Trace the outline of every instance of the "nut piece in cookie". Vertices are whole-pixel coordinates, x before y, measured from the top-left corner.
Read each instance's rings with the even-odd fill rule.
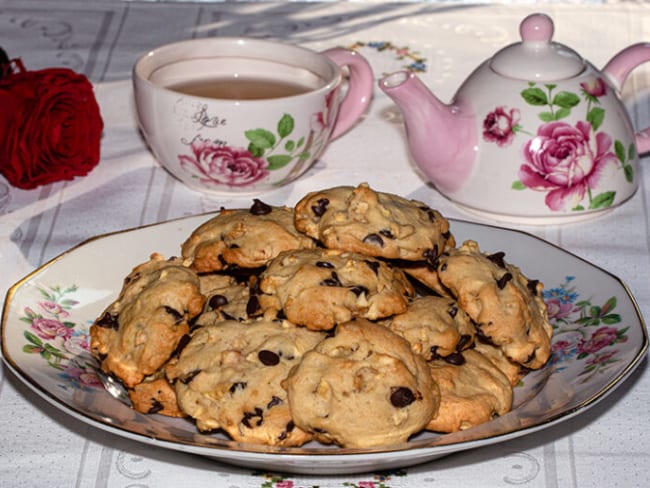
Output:
[[[296,230],[293,223],[294,218],[293,209],[286,207],[272,207],[256,199],[250,209],[235,209],[223,210],[216,216],[199,226],[181,246],[182,256],[191,261],[191,267],[201,273],[236,268],[257,268],[263,266],[280,252],[293,249],[312,248],[315,244],[313,240]]]
[[[364,182],[355,188],[346,186],[336,187],[308,194],[295,205],[295,225],[297,229],[318,240],[327,248],[356,252],[371,256],[412,261],[421,261],[433,263],[438,255],[448,247],[453,247],[455,242],[449,230],[449,223],[440,213],[421,202],[404,198],[393,194],[374,191]]]
[[[491,420],[495,417],[507,413],[512,407],[512,388],[506,376],[486,358],[472,348],[461,353],[465,360],[462,364],[454,365],[442,360],[433,361],[429,363],[431,374],[440,389],[440,405],[438,411],[427,425],[427,430],[447,433],[463,430]]]
[[[427,360],[443,358],[450,362],[463,359],[458,357],[461,352],[473,345],[475,333],[474,325],[468,315],[462,310],[454,299],[434,296],[421,296],[414,299],[403,314],[396,315],[386,321],[388,327],[409,341],[414,352],[420,354]]]
[[[301,362],[291,372],[285,383],[287,388],[292,417],[297,426],[314,433],[316,439],[325,443],[335,443],[344,447],[360,447],[386,446],[406,442],[411,435],[422,430],[438,409],[439,393],[425,360],[412,351],[407,341],[387,328],[363,319],[356,320],[338,325],[335,335],[324,340],[313,350],[305,354]]]
[[[283,252],[274,259],[260,275],[260,291],[259,300],[261,309],[268,317],[282,312],[288,320],[314,330],[329,330],[337,324],[348,321],[358,316],[374,320],[406,311],[408,299],[414,295],[414,290],[402,271],[376,259],[354,253],[335,250],[314,249]]]
[[[176,349],[182,337],[189,332],[189,322],[202,311],[205,298],[199,291],[199,279],[195,272],[184,265],[182,260],[175,258],[165,260],[160,254],[153,254],[150,260],[135,267],[125,279],[123,287],[118,297],[90,327],[91,352],[100,360],[102,369],[120,379],[128,388],[132,388],[163,366]]]
[[[166,374],[175,387],[181,410],[196,420],[199,431],[223,430],[235,440],[248,443],[281,446],[299,446],[312,439],[310,434],[295,426],[291,417],[285,389],[281,385],[293,367],[298,364],[305,353],[317,345],[324,337],[324,333],[311,331],[287,322],[259,320],[250,324],[243,324],[237,321],[227,321],[197,329],[177,360],[166,367]]]
[[[475,322],[479,336],[486,341],[501,348],[508,358],[530,369],[542,368],[550,356],[550,339],[552,335],[552,327],[548,320],[546,306],[541,295],[542,283],[527,279],[518,268],[506,262],[503,253],[487,254],[481,253],[476,242],[469,240],[458,248],[449,250],[440,257],[437,270],[440,281],[453,295],[460,305]]]

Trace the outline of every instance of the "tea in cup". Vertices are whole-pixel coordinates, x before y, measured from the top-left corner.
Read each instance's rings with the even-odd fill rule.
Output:
[[[319,53],[302,47],[269,40],[246,38],[204,38],[178,42],[154,49],[137,60],[133,72],[134,93],[139,124],[145,139],[157,160],[174,176],[192,189],[210,193],[226,193],[253,194],[274,189],[299,177],[319,158],[329,141],[349,130],[364,113],[372,97],[374,78],[368,62],[357,52],[342,48],[334,48]],[[349,75],[345,84],[343,67],[347,68]]]

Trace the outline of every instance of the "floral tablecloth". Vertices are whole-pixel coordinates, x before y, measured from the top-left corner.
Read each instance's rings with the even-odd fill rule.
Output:
[[[286,39],[318,50],[340,45],[357,49],[369,59],[377,75],[404,68],[417,72],[441,99],[447,100],[476,65],[507,44],[518,40],[518,22],[529,13],[542,10],[555,18],[555,38],[573,48],[600,67],[616,52],[635,41],[650,40],[650,8],[641,2],[568,2],[491,4],[464,2],[241,3],[0,0],[0,45],[12,56],[20,56],[30,70],[61,65],[85,74],[94,84],[105,125],[100,163],[87,177],[30,190],[17,190],[0,178],[0,293],[42,264],[92,236],[248,203],[249,199],[207,197],[188,190],[159,167],[136,130],[130,78],[134,59],[148,49],[175,40],[216,35],[242,35]],[[243,468],[130,440],[92,427],[54,408],[34,393],[4,366],[0,371],[0,486],[156,487],[161,486],[308,487],[523,486],[532,487],[645,486],[650,475],[650,377],[644,360],[629,379],[597,405],[571,420],[516,439],[452,455],[417,466],[383,472],[335,476],[286,474]],[[480,221],[455,207],[424,182],[410,162],[396,108],[378,89],[368,114],[356,128],[332,143],[320,161],[299,181],[262,197],[269,204],[291,204],[311,189],[368,181],[373,187],[425,201],[449,217]],[[646,157],[639,171],[640,190],[627,204],[596,220],[566,226],[516,227],[541,237],[620,277],[628,286],[644,316],[650,317],[650,174]],[[624,89],[624,98],[636,127],[650,126],[650,68],[635,69]],[[570,280],[548,291],[557,295],[555,314],[561,314],[563,303],[577,305]],[[610,345],[621,339],[605,328],[587,347],[599,348],[596,338]],[[602,319],[613,304],[604,303],[586,311]],[[62,303],[58,295],[45,301]]]

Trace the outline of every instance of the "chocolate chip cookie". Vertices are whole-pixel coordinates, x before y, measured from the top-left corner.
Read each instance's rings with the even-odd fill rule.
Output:
[[[437,410],[440,394],[424,359],[412,351],[407,341],[387,328],[363,319],[356,320],[338,325],[335,335],[324,340],[304,356],[302,360],[291,372],[286,381],[291,414],[297,426],[314,434],[316,439],[325,443],[335,443],[344,447],[368,447],[393,445],[406,442],[411,435],[419,431],[426,425]]]
[[[342,322],[348,321],[355,317],[362,317],[374,320],[406,311],[408,299],[414,295],[414,290],[402,271],[374,258],[354,253],[335,250],[313,249],[309,250],[286,251],[277,256],[260,275],[260,308],[268,317],[281,313],[292,322],[316,330],[327,330]]]
[[[191,261],[191,267],[202,273],[232,268],[257,268],[263,266],[280,252],[293,249],[313,248],[315,244],[312,239],[297,231],[294,226],[293,209],[286,207],[275,207],[267,205],[256,199],[250,209],[226,209],[197,228],[181,246],[182,256]]]
[[[406,311],[387,320],[386,324],[389,328],[403,337],[410,343],[413,350],[428,360],[443,358],[452,362],[459,359],[459,353],[473,345],[475,333],[474,325],[469,317],[453,299],[428,295],[415,298],[408,306]]]
[[[311,435],[295,425],[291,417],[286,392],[281,385],[293,367],[299,363],[304,355],[323,339],[324,334],[296,326],[286,321],[271,321],[262,320],[247,324],[236,321],[227,321],[197,329],[175,363],[171,364],[165,369],[169,380],[174,384],[181,410],[195,419],[198,429],[205,432],[221,429],[229,434],[234,440],[247,443],[281,446],[299,446],[311,439]]]
[[[164,259],[160,254],[153,254],[150,260],[135,267],[125,279],[123,287],[118,297],[90,327],[91,352],[101,361],[102,369],[120,379],[130,389],[142,381],[145,377],[154,374],[169,359],[181,340],[189,331],[189,322],[202,311],[205,298],[200,292],[198,275],[179,258]]]
[[[517,267],[506,262],[503,253],[485,254],[480,251],[478,244],[474,241],[469,240],[457,249],[450,249],[439,257],[437,270],[440,281],[451,293],[476,324],[478,334],[487,342],[500,347],[508,358],[530,369],[542,368],[550,356],[550,339],[552,335],[552,327],[548,320],[546,307],[541,295],[542,284],[537,281],[526,278]]]
[[[440,404],[437,412],[431,419],[426,428],[432,431],[447,433],[463,430],[491,420],[510,411],[512,404],[512,388],[506,376],[486,358],[472,348],[461,352],[464,360],[461,364],[451,364],[443,360],[436,360],[429,363],[431,374],[440,390]]]
[[[295,224],[296,228],[322,243],[326,248],[346,250],[371,256],[412,261],[432,262],[448,247],[454,245],[454,240],[449,228],[449,222],[437,211],[420,202],[404,198],[393,194],[374,191],[365,183],[355,187],[343,186],[310,193],[298,202],[295,207]]]

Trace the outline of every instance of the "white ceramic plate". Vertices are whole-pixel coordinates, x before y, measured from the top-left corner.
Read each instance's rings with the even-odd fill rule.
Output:
[[[541,280],[545,285],[545,297],[555,329],[553,356],[547,367],[526,376],[523,386],[515,388],[514,411],[493,421],[459,433],[440,435],[424,432],[403,445],[373,450],[343,449],[313,443],[301,448],[269,448],[235,443],[221,435],[200,435],[193,424],[187,420],[140,414],[118,402],[102,388],[90,366],[94,362],[88,353],[88,330],[92,322],[116,296],[124,278],[134,265],[146,260],[153,250],[168,256],[178,255],[181,242],[209,215],[200,215],[91,239],[56,258],[27,276],[9,290],[2,318],[2,349],[4,362],[21,380],[53,405],[83,422],[130,439],[185,452],[194,453],[242,466],[307,474],[342,474],[404,467],[431,460],[449,453],[484,446],[531,433],[578,414],[595,404],[628,377],[646,353],[648,342],[645,326],[632,296],[620,279],[530,234],[452,220],[452,230],[458,242],[470,238],[476,240],[484,252],[506,251],[506,260],[521,267],[527,277]]]

